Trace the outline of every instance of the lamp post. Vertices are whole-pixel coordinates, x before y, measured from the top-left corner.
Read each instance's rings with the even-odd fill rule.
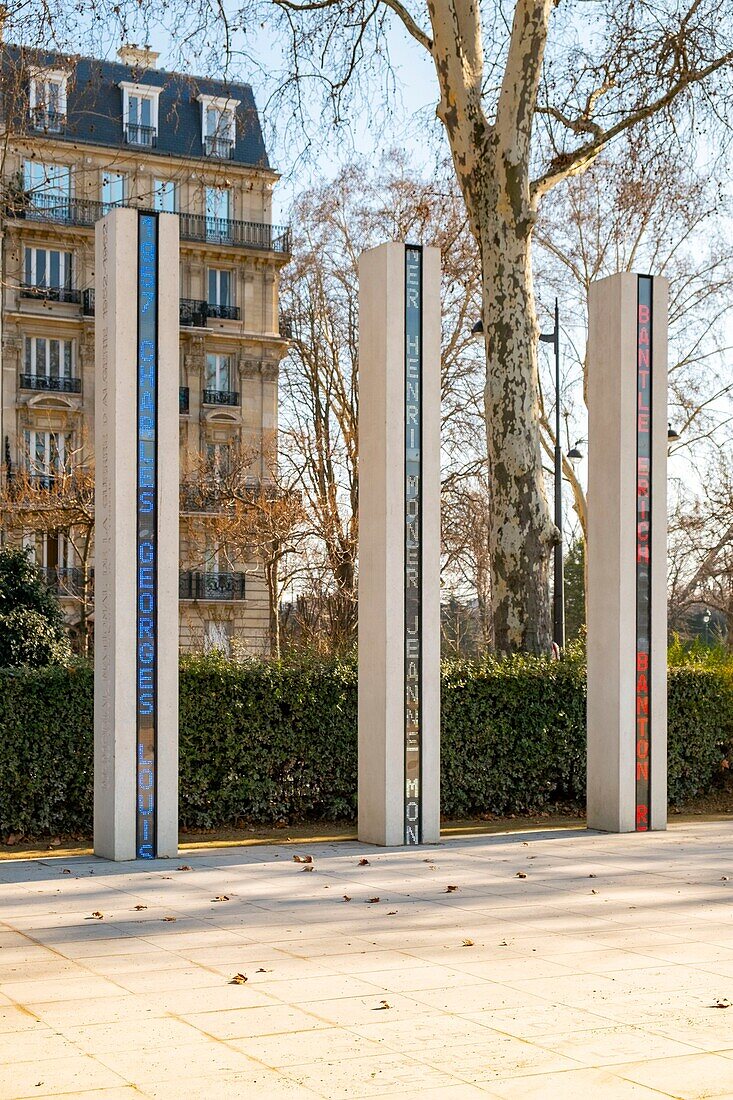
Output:
[[[706,608],[703,616],[704,632],[704,639],[706,647],[709,646],[709,624],[711,620],[711,613],[709,608]]]
[[[554,348],[555,364],[555,438],[554,461],[554,521],[559,537],[554,549],[553,637],[554,641],[559,648],[563,650],[565,643],[565,626],[563,550],[562,468],[560,395],[560,360],[559,305],[556,297],[554,312],[554,331],[540,334],[540,341],[552,344]]]

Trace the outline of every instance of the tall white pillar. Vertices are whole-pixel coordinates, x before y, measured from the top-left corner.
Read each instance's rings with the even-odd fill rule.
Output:
[[[590,289],[588,361],[589,452],[588,511],[588,743],[587,826],[611,832],[645,831],[667,828],[667,600],[666,596],[667,368],[668,282],[663,278],[620,273],[594,283]]]
[[[177,216],[166,214],[144,214],[131,209],[116,209],[96,224],[96,353],[95,648],[94,853],[115,861],[176,855],[178,846],[178,570],[179,423],[178,404],[179,320],[179,241]]]
[[[436,248],[387,243],[362,254],[359,265],[360,387],[359,444],[360,488],[359,554],[359,768],[358,797],[359,839],[379,845],[434,843],[440,836],[440,255]]]

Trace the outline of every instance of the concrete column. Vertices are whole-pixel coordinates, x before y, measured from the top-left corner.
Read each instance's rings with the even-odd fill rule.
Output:
[[[593,283],[589,300],[588,379],[589,430],[588,533],[588,827],[614,832],[667,828],[667,641],[666,584],[667,346],[668,284],[664,278],[621,273]]]
[[[435,843],[440,831],[440,250],[386,243],[361,255],[359,267],[360,336],[359,713],[359,764],[358,803],[360,840],[381,845]]]
[[[116,209],[96,224],[96,359],[99,371],[95,400],[96,499],[95,536],[95,747],[94,837],[96,854],[116,861],[176,855],[178,845],[178,418],[178,220],[173,214],[143,215],[132,209]]]

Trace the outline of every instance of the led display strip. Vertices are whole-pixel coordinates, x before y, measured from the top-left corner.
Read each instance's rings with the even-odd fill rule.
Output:
[[[404,688],[405,756],[404,840],[407,845],[420,844],[422,837],[421,803],[422,793],[421,757],[422,719],[422,453],[422,248],[406,245],[405,256],[405,470],[404,615]]]
[[[636,428],[637,450],[636,495],[636,654],[635,729],[636,831],[647,831],[649,827],[651,718],[651,651],[652,485],[651,481],[652,443],[652,395],[653,357],[652,334],[653,306],[653,278],[639,275],[637,297],[637,389]]]
[[[156,854],[156,830],[157,666],[158,617],[157,612],[157,498],[158,465],[157,442],[158,398],[158,336],[157,311],[158,289],[158,250],[157,215],[141,213],[138,217],[138,314],[137,337],[137,571],[136,575],[137,651],[136,711],[137,715],[136,822],[136,853],[138,858],[154,858]]]

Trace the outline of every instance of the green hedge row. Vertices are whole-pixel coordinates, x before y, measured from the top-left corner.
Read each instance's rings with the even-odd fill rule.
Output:
[[[186,659],[180,675],[180,823],[188,828],[354,818],[356,807],[357,682],[355,665],[338,663],[281,664],[266,662],[236,664],[214,659]],[[519,659],[479,664],[453,663],[443,673],[442,810],[448,816],[533,812],[559,802],[583,803],[585,778],[585,674],[581,663]],[[91,833],[92,819],[93,674],[87,666],[0,672],[0,834]],[[727,668],[671,668],[669,686],[669,794],[672,803],[712,790],[719,781],[733,743],[733,673]]]

